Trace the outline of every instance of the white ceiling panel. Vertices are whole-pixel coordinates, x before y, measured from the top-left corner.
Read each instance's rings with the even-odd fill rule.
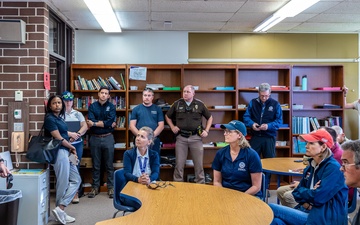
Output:
[[[255,27],[275,12],[282,6],[286,4],[290,0],[110,0],[111,4],[122,27],[123,32],[130,31],[149,31],[153,30],[170,31],[190,31],[213,32],[252,32]],[[319,0],[321,1],[293,18],[287,18],[272,28],[267,32],[297,33],[295,32],[308,33],[320,32],[333,33],[359,33],[360,29],[360,0]],[[48,4],[57,13],[71,26],[77,29],[101,29],[82,0],[41,0]],[[164,21],[170,21],[172,26],[164,26]],[[34,2],[40,0],[23,0]],[[14,0],[0,0],[1,1],[16,1]]]

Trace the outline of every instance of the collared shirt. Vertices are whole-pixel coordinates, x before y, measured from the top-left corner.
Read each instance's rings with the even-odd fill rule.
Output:
[[[116,118],[116,110],[114,105],[108,101],[107,101],[102,105],[97,101],[90,105],[88,112],[88,119],[94,122],[103,121],[104,125],[104,127],[99,127],[93,126],[90,128],[93,134],[101,135],[102,134],[112,133],[114,129],[112,127],[113,122],[115,122]]]
[[[129,120],[136,120],[136,128],[139,129],[143,127],[143,126],[147,126],[154,130],[158,127],[158,123],[164,121],[164,118],[163,113],[160,107],[154,104],[148,107],[143,105],[144,104],[140,104],[134,108],[131,114],[131,119]]]
[[[145,172],[146,174],[151,175],[151,172],[149,158],[149,151],[147,150],[144,156],[142,156],[137,148],[136,150],[137,154],[135,163],[132,174],[135,176],[140,177],[142,175],[141,168],[142,167],[144,166],[144,161],[145,163]],[[142,165],[140,167],[139,159],[139,157]],[[146,158],[146,162],[145,162],[145,158]]]

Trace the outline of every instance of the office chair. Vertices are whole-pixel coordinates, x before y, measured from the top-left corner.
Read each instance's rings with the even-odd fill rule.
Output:
[[[348,220],[350,224],[352,223],[352,219],[349,216],[349,214],[355,211],[356,210],[357,202],[357,197],[358,193],[356,189],[356,187],[353,194],[352,202],[351,200],[351,204],[348,208]]]
[[[267,191],[266,180],[265,175],[266,174],[262,173],[262,181],[261,186],[262,196],[262,200],[267,203],[268,199],[267,198]]]
[[[123,169],[119,169],[114,172],[114,190],[113,205],[118,210],[114,213],[113,218],[115,218],[118,212],[123,211],[123,216],[124,216],[126,212],[135,212],[139,207],[134,206],[138,200],[132,197],[125,194],[120,193],[125,186],[127,182],[124,175],[124,171]],[[134,205],[125,205],[124,202],[126,199],[126,202],[134,202]]]

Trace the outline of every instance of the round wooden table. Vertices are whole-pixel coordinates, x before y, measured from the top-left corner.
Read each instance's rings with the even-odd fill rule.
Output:
[[[154,190],[148,188],[144,185],[132,182],[129,182],[121,192],[141,200],[142,206],[136,212],[120,217],[96,223],[96,225],[130,224],[167,225],[237,225],[245,224],[260,225],[270,224],[273,218],[273,213],[269,206],[261,200],[253,196],[241,192],[226,188],[210,185],[181,182],[171,182],[172,186],[169,185],[163,188],[159,188]]]

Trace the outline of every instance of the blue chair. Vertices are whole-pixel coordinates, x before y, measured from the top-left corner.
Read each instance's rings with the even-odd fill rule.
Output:
[[[352,213],[353,212],[356,210],[357,202],[357,197],[358,193],[356,187],[353,194],[352,202],[351,200],[351,204],[348,208],[348,214]],[[348,220],[351,225],[352,221],[350,217],[348,215]]]
[[[267,188],[265,175],[266,174],[262,173],[262,181],[261,186],[262,196],[262,200],[267,203],[268,199],[267,198],[268,194],[267,196]]]
[[[115,218],[118,212],[123,211],[123,216],[124,216],[126,212],[134,212],[140,207],[136,205],[141,205],[137,199],[127,195],[121,193],[122,190],[125,186],[127,182],[124,175],[124,171],[123,169],[119,169],[114,172],[114,190],[113,205],[118,210],[114,213],[113,218]],[[130,203],[132,205],[126,205],[124,202]]]

